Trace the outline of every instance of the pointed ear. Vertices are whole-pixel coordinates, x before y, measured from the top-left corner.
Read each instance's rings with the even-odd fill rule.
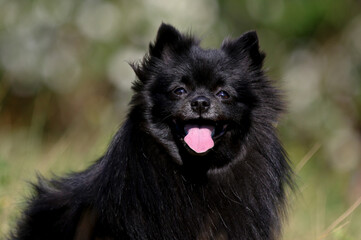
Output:
[[[178,48],[182,48],[182,50],[186,50],[184,48],[190,47],[191,44],[195,42],[193,38],[189,36],[182,35],[177,29],[172,26],[168,24],[162,23],[158,30],[157,36],[155,42],[150,44],[149,47],[149,52],[150,56],[156,57],[159,58],[164,58],[164,54],[166,51],[180,49]]]
[[[259,45],[257,33],[254,31],[250,31],[243,34],[238,38],[233,40],[227,39],[222,43],[221,49],[226,52],[230,56],[239,60],[247,58],[251,61],[249,66],[253,66],[261,68],[263,64],[263,61],[265,57],[265,54],[259,50]]]

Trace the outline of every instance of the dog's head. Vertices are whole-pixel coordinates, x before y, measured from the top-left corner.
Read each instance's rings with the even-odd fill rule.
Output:
[[[142,108],[144,112],[145,130],[151,133],[155,139],[163,145],[178,164],[182,164],[188,159],[203,162],[211,168],[223,167],[243,153],[247,137],[252,128],[256,127],[260,124],[270,125],[276,120],[280,107],[277,91],[272,87],[264,76],[262,70],[264,54],[259,51],[258,39],[255,32],[248,32],[233,40],[228,39],[224,41],[220,49],[204,49],[199,46],[199,41],[188,35],[184,35],[170,25],[162,24],[159,29],[156,40],[149,48],[149,54],[145,56],[141,63],[132,65],[138,79],[134,85],[135,95],[132,101],[133,105]]]

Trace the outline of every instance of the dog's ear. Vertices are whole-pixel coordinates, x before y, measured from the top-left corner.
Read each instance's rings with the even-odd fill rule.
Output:
[[[257,67],[261,68],[263,64],[263,61],[265,57],[265,54],[259,50],[259,43],[257,33],[254,31],[250,31],[243,34],[238,38],[233,40],[229,39],[224,40],[222,44],[221,49],[226,52],[230,56],[240,60],[246,58],[250,60],[250,66]]]
[[[181,34],[176,28],[168,24],[162,23],[158,30],[156,39],[154,43],[150,43],[149,48],[149,52],[150,56],[163,59],[167,58],[166,54],[171,51],[174,52],[188,50],[191,45],[196,42],[192,37]]]

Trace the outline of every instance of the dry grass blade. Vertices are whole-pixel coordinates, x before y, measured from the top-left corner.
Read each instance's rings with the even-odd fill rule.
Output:
[[[332,230],[332,232],[335,232],[341,229],[342,229],[352,221],[347,221],[343,223],[339,226]]]
[[[319,149],[321,146],[321,144],[320,143],[316,143],[310,150],[302,159],[297,165],[295,171],[296,173],[300,173],[299,172],[304,166],[314,155]]]
[[[331,224],[325,231],[318,239],[319,240],[326,238],[331,232],[335,230],[338,224],[340,223],[352,213],[361,203],[361,195],[356,202],[347,210]]]

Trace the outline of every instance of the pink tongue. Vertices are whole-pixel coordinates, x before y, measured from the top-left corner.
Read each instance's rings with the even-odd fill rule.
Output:
[[[207,151],[215,145],[211,136],[214,129],[214,127],[212,126],[203,126],[187,125],[189,126],[185,126],[185,131],[188,132],[184,139],[184,140],[191,149],[198,153],[203,153]]]

